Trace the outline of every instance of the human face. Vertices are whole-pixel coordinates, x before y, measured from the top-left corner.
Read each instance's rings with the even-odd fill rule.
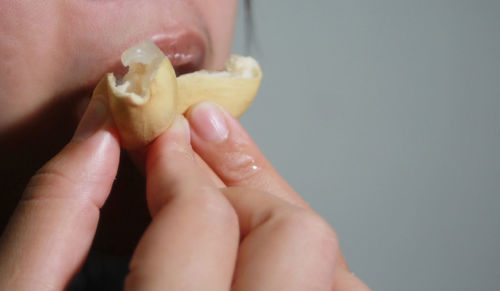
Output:
[[[151,37],[171,60],[177,72],[182,73],[200,69],[221,69],[230,51],[237,5],[236,0],[56,0],[46,1],[28,0],[22,1],[0,0],[0,105],[0,142],[21,138],[20,143],[27,136],[39,136],[44,140],[61,136],[68,137],[69,128],[74,128],[76,121],[73,112],[106,71],[123,72],[119,60],[121,52],[127,47]]]
[[[54,0],[47,1],[30,0],[0,0],[0,190],[0,232],[13,209],[30,176],[67,143],[76,127],[79,117],[78,112],[83,110],[97,81],[107,72],[123,73],[124,69],[119,62],[122,50],[151,37],[171,60],[177,72],[182,73],[200,69],[221,69],[230,51],[237,6],[236,0]],[[108,202],[109,208],[118,212],[130,209],[129,205],[136,205],[136,212],[125,222],[116,220],[117,215],[103,211],[103,232],[119,229],[126,241],[135,241],[138,237],[149,216],[137,192],[143,190],[130,163],[125,159],[121,165],[120,179],[116,181],[114,190],[121,193],[119,201],[114,201],[112,194]],[[126,230],[119,227],[126,224]],[[130,233],[130,229],[140,229]]]

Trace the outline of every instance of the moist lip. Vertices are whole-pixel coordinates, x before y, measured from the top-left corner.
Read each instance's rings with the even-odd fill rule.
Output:
[[[201,69],[205,58],[206,46],[206,41],[200,34],[188,31],[184,31],[180,32],[167,34],[158,34],[152,37],[153,42],[157,45],[170,60],[175,70],[177,76],[195,71]]]

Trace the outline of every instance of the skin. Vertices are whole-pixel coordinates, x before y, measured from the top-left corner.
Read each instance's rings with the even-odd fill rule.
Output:
[[[238,122],[217,105],[206,103],[196,105],[183,116],[178,116],[172,127],[146,148],[129,154],[137,168],[120,149],[120,142],[105,100],[98,97],[88,101],[89,91],[106,70],[120,71],[116,64],[123,49],[139,41],[157,34],[192,28],[201,30],[208,39],[204,59],[200,66],[209,69],[220,69],[229,53],[237,4],[235,0],[131,1],[110,0],[106,1],[0,1],[0,133],[1,173],[3,229],[0,245],[0,290],[62,290],[79,270],[90,248],[122,255],[133,253],[124,290],[369,290],[366,286],[349,271],[340,251],[336,234],[278,174]],[[85,114],[77,126],[79,108],[86,108]]]

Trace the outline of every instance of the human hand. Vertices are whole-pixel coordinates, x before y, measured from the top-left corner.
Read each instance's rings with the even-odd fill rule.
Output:
[[[126,281],[126,289],[135,290],[242,290],[370,290],[350,272],[339,249],[337,238],[332,228],[302,200],[298,194],[284,181],[263,155],[239,123],[220,107],[209,103],[202,103],[191,109],[186,115],[187,119],[179,117],[171,128],[154,142],[148,150],[146,165],[148,207],[153,217],[153,221],[141,239],[130,264],[130,272]]]
[[[134,253],[126,283],[126,290],[230,290],[267,290],[368,290],[365,286],[349,272],[340,253],[335,233],[281,178],[263,156],[238,123],[225,113],[218,119],[207,114],[211,109],[205,104],[192,109],[187,115],[191,128],[183,117],[179,117],[173,126],[149,147],[146,164],[148,205],[153,219]],[[0,250],[0,290],[59,290],[66,286],[83,262],[90,246],[97,224],[100,208],[107,197],[118,166],[119,146],[112,125],[106,118],[105,111],[100,118],[83,118],[92,122],[80,126],[73,141],[33,177],[2,239]],[[98,108],[99,100],[93,100],[89,108]]]
[[[92,100],[71,142],[64,149],[41,168],[31,179],[21,199],[0,240],[0,290],[63,290],[82,265],[92,243],[99,219],[100,211],[110,191],[118,168],[120,148],[116,132],[107,112],[107,101],[100,97]]]

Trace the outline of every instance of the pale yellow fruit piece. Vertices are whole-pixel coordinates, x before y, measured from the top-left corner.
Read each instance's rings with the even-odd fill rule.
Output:
[[[203,101],[212,101],[222,106],[227,110],[235,117],[240,117],[248,108],[254,99],[259,88],[262,77],[262,72],[260,67],[256,60],[250,57],[232,55],[227,62],[225,71],[221,72],[210,72],[204,70],[182,75],[177,78],[178,94],[177,111],[183,113],[193,104]]]
[[[127,149],[136,149],[144,146],[152,141],[169,127],[175,118],[176,112],[182,114],[193,104],[203,101],[213,101],[223,106],[235,117],[241,116],[251,104],[258,90],[262,76],[260,66],[252,57],[231,56],[226,65],[226,70],[221,72],[209,72],[204,70],[176,77],[175,72],[168,58],[156,47],[152,41],[148,40],[125,51],[122,56],[122,63],[129,67],[129,71],[119,82],[112,73],[108,73],[99,83],[93,93],[108,96],[112,116],[119,132],[122,146]]]
[[[131,48],[124,52],[122,56],[122,63],[129,67],[129,71],[119,82],[112,73],[107,73],[94,90],[94,94],[101,94],[108,97],[111,113],[120,135],[121,143],[124,148],[135,149],[146,145],[167,129],[175,118],[177,96],[176,77],[175,72],[169,60],[151,41],[147,41]]]

